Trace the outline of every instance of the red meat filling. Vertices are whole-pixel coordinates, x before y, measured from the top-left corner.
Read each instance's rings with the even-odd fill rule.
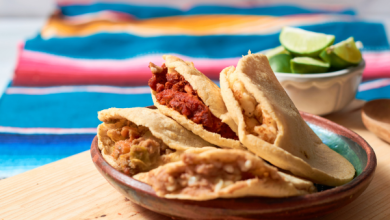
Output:
[[[162,66],[162,71],[155,72],[148,83],[151,88],[152,89],[157,92],[156,97],[159,103],[175,110],[184,115],[189,119],[198,124],[202,124],[207,131],[220,134],[222,137],[230,139],[238,140],[237,135],[232,131],[230,127],[212,114],[210,110],[199,97],[197,93],[188,82],[180,74],[175,71],[168,73],[164,63]]]

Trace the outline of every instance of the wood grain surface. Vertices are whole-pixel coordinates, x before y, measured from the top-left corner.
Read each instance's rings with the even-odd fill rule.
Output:
[[[98,172],[92,162],[89,151],[79,154],[7,179],[0,181],[0,220],[23,219],[37,219],[41,220],[48,219],[133,219],[169,219],[169,218],[156,214],[130,202],[112,187],[108,183]],[[373,181],[364,193],[357,199],[345,207],[329,215],[318,218],[322,220],[329,219],[389,219],[390,215],[390,163],[390,145],[381,140],[367,130],[362,123],[360,115],[360,109],[352,112],[335,114],[325,117],[352,130],[360,135],[372,146],[376,153],[378,161],[377,169]]]

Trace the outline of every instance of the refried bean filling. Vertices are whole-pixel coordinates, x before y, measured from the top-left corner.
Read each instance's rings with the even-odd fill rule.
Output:
[[[177,111],[197,124],[201,124],[207,131],[220,134],[223,138],[238,140],[237,135],[232,131],[230,127],[212,114],[208,106],[205,105],[191,85],[178,72],[174,71],[170,74],[164,63],[162,66],[162,71],[153,72],[153,75],[148,84],[153,90],[157,92],[156,97],[158,102],[162,105],[164,105]]]
[[[163,158],[163,155],[168,154],[174,151],[160,140],[154,137],[146,127],[141,126],[137,126],[128,121],[122,120],[118,120],[117,122],[111,123],[105,123],[104,125],[107,129],[107,135],[111,140],[115,142],[111,155],[116,161],[122,172],[128,175],[134,175],[140,172],[148,171],[153,168],[157,167]]]

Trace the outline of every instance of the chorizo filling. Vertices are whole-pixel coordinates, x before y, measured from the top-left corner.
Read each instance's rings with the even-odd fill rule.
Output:
[[[238,182],[256,178],[261,179],[269,179],[278,180],[280,177],[275,170],[269,170],[265,167],[255,168],[252,160],[248,160],[244,157],[240,157],[236,160],[232,161],[226,161],[214,160],[200,159],[194,154],[185,154],[182,159],[183,163],[177,163],[177,165],[171,169],[161,169],[160,172],[151,172],[150,182],[153,182],[153,189],[161,196],[168,194],[184,194],[194,196],[199,196],[203,194],[208,194],[219,191],[224,188],[238,183]]]
[[[258,103],[254,97],[247,91],[244,85],[238,78],[237,73],[231,73],[228,76],[228,80],[230,88],[231,88],[235,98],[239,103],[241,107],[245,122],[246,126],[246,131],[251,134],[257,136],[263,140],[269,143],[273,144],[277,136],[277,131],[278,133],[276,122],[272,118],[268,112],[262,108],[261,103]]]
[[[197,124],[201,124],[207,131],[220,134],[222,137],[230,139],[238,140],[236,133],[232,131],[230,127],[212,114],[210,110],[199,97],[197,93],[187,81],[177,72],[173,69],[169,69],[163,64],[161,68],[152,63],[148,66],[151,70],[153,75],[148,83],[151,89],[157,93],[156,98],[159,103],[180,113]]]
[[[140,172],[148,171],[160,165],[160,163],[164,161],[164,156],[174,152],[174,150],[170,148],[159,139],[153,136],[149,129],[143,126],[138,126],[131,122],[125,119],[115,119],[104,123],[103,125],[107,135],[113,143],[111,149],[111,155],[118,164],[120,171],[128,175],[134,175]]]

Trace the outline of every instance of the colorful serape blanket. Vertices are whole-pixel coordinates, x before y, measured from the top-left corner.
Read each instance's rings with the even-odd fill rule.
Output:
[[[98,124],[97,111],[111,107],[124,107],[147,106],[152,104],[147,80],[152,76],[147,66],[150,61],[162,65],[162,54],[173,54],[193,62],[198,69],[214,80],[218,80],[219,73],[225,67],[236,64],[239,58],[250,50],[254,52],[259,52],[279,45],[278,35],[283,26],[294,26],[314,31],[335,35],[338,42],[352,36],[364,45],[363,55],[367,65],[364,74],[364,83],[360,86],[357,98],[368,100],[379,98],[390,98],[390,49],[384,26],[379,23],[368,22],[357,19],[354,11],[347,8],[310,8],[293,5],[254,5],[250,6],[234,5],[195,5],[184,9],[171,6],[151,6],[120,3],[89,2],[78,4],[67,1],[60,1],[58,9],[48,20],[46,24],[38,34],[21,45],[13,80],[2,96],[0,102],[0,178],[5,178],[89,149]]]

